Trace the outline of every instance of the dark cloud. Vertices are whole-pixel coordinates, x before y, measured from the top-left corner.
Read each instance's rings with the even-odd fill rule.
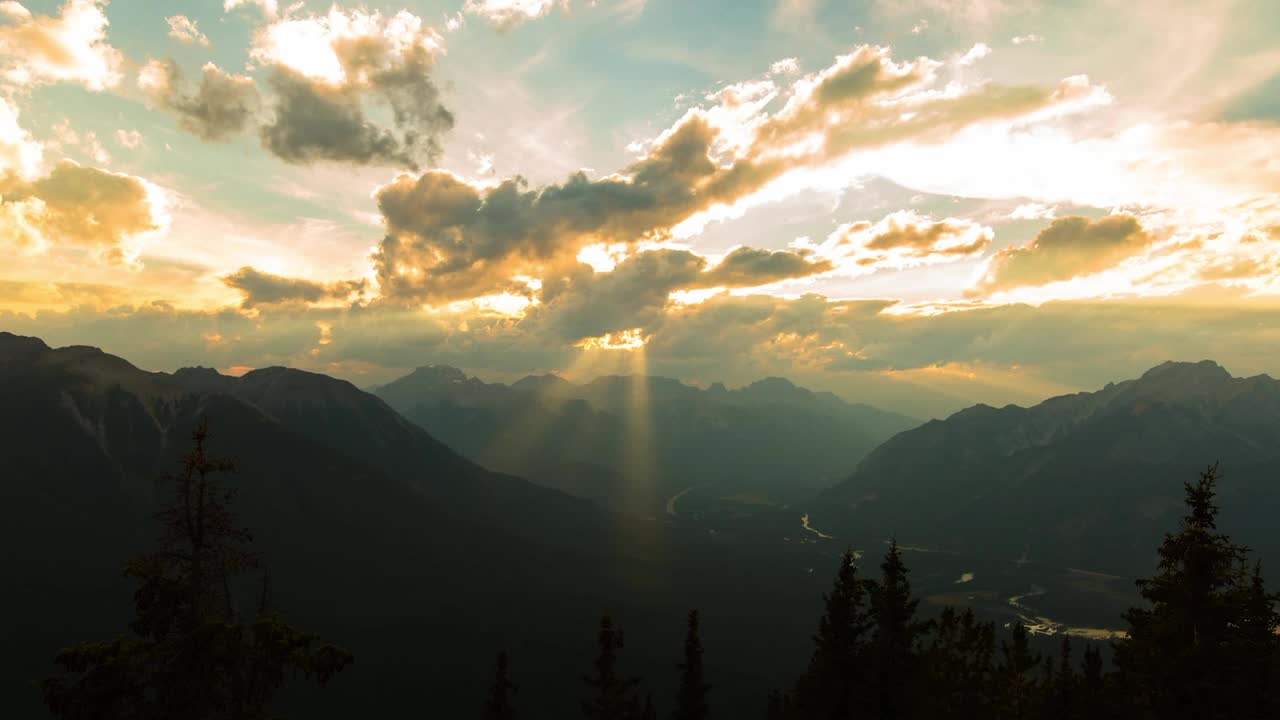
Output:
[[[324,283],[266,273],[250,267],[244,267],[234,273],[221,278],[226,285],[240,291],[244,296],[241,306],[247,309],[265,305],[288,303],[316,303],[328,300],[342,301],[363,293],[368,283],[362,280],[344,281]]]
[[[782,375],[856,399],[893,398],[920,413],[949,412],[973,401],[1030,400],[1045,386],[1088,388],[1139,374],[1164,360],[1214,358],[1236,374],[1280,373],[1274,349],[1280,341],[1280,307],[1274,301],[1241,299],[1230,305],[1175,298],[980,307],[934,315],[888,314],[892,300],[832,301],[813,295],[791,300],[776,297],[719,295],[701,304],[671,307],[649,318],[645,351],[648,372],[704,381],[748,382],[768,375]],[[261,307],[256,317],[231,309],[207,312],[187,311],[157,302],[139,307],[26,314],[0,313],[0,329],[44,338],[53,345],[86,344],[101,346],[152,370],[199,364],[263,366],[281,363],[336,374],[361,384],[383,382],[414,367],[433,362],[513,374],[568,369],[579,355],[572,332],[553,333],[569,323],[535,315],[523,320],[430,313],[377,304],[322,308],[286,304]],[[907,383],[881,373],[957,366],[974,375],[972,399],[939,397],[928,386],[928,375]],[[647,261],[659,267],[653,273],[687,277],[696,261],[669,255]],[[1022,389],[982,384],[983,373],[1016,369],[1022,370],[1001,376]],[[609,332],[608,325],[590,326],[589,315],[580,315],[581,328]],[[321,346],[318,322],[327,327],[329,342]]]
[[[513,276],[570,262],[585,245],[601,242],[634,242],[665,237],[671,226],[717,198],[733,199],[742,187],[727,179],[735,171],[715,165],[709,156],[713,130],[699,117],[686,120],[643,160],[632,166],[627,175],[594,180],[577,172],[565,182],[530,190],[523,178],[509,179],[490,189],[476,187],[444,171],[430,171],[418,176],[402,175],[375,195],[389,232],[374,257],[383,294],[394,299],[454,300],[511,289]]]
[[[865,242],[864,247],[871,251],[884,251],[907,248],[913,255],[972,255],[986,249],[991,244],[991,235],[985,232],[966,238],[974,225],[957,221],[942,221],[922,224],[893,223],[885,230],[875,235]],[[948,241],[963,239],[958,243]]]
[[[151,61],[143,70],[139,84],[152,100],[177,116],[179,126],[206,141],[215,142],[227,141],[247,128],[252,121],[260,103],[257,87],[251,78],[227,73],[211,63],[204,66],[199,85],[193,89],[185,87],[182,71],[173,59]]]
[[[1071,80],[1056,88],[981,88],[958,99],[917,93],[908,105],[898,106],[899,96],[924,88],[938,64],[926,58],[894,64],[886,48],[861,46],[822,72],[797,80],[784,106],[772,115],[753,118],[758,123],[744,146],[711,120],[711,113],[693,109],[654,142],[647,155],[618,174],[594,180],[579,172],[562,183],[532,189],[518,176],[486,189],[437,171],[402,176],[378,191],[378,201],[388,232],[375,257],[380,287],[387,298],[401,301],[442,302],[502,292],[520,292],[519,275],[540,278],[547,270],[563,272],[582,248],[595,243],[627,243],[668,237],[674,227],[706,210],[738,202],[795,169],[820,165],[856,146],[930,133],[952,132],[985,119],[1014,117],[1075,99],[1091,90],[1085,81]],[[796,272],[809,271],[785,256],[769,259],[773,263],[789,263]],[[952,260],[966,251],[947,246]],[[814,262],[837,262],[832,256]]]
[[[1114,215],[1095,220],[1078,216],[1055,219],[1026,246],[1003,249],[994,256],[984,278],[980,281],[977,290],[981,292],[993,292],[1017,287],[1038,286],[1101,272],[1143,252],[1153,241],[1137,219],[1129,215]]]
[[[414,169],[437,162],[442,150],[442,138],[454,125],[454,115],[442,104],[439,91],[432,77],[433,56],[430,44],[418,36],[408,42],[379,33],[332,38],[332,48],[344,74],[341,82],[309,77],[282,63],[273,64],[268,81],[276,95],[272,119],[260,130],[264,147],[284,161],[297,164],[327,161],[364,165],[392,165]],[[392,125],[386,128],[369,117],[366,105],[383,105],[391,111]]]
[[[768,250],[745,247],[739,247],[728,253],[719,264],[699,276],[698,285],[705,287],[752,287],[789,279],[811,276],[832,270],[835,266],[830,260],[812,259],[801,253],[787,250]]]
[[[695,284],[706,265],[705,258],[685,250],[662,249],[638,253],[618,264],[611,272],[594,272],[586,265],[577,265],[575,271],[565,276],[544,279],[541,294],[542,304],[529,315],[525,326],[536,331],[546,330],[561,341],[574,342],[583,338],[600,336],[610,332],[649,327],[659,320],[673,290]]]

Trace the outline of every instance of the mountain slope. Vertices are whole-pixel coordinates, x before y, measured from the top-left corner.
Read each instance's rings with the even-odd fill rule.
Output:
[[[1132,574],[1149,571],[1149,550],[1178,519],[1180,486],[1208,464],[1221,459],[1226,478],[1222,486],[1223,523],[1262,551],[1280,551],[1280,538],[1269,528],[1280,497],[1280,382],[1266,376],[1235,378],[1213,362],[1164,363],[1134,380],[1111,384],[1096,392],[1056,397],[1030,408],[975,406],[899,435],[873,451],[847,480],[823,495],[814,523],[843,531],[896,535],[905,542],[1033,559]]]
[[[530,478],[538,483],[637,512],[654,513],[670,496],[692,486],[721,495],[755,494],[785,499],[829,484],[883,440],[917,423],[910,419],[863,405],[849,404],[828,393],[815,393],[774,377],[732,391],[719,384],[705,390],[663,377],[607,376],[579,385],[555,376],[529,376],[511,385],[485,383],[452,367],[424,367],[376,390],[377,396],[479,464]]]
[[[358,660],[331,688],[294,697],[293,717],[397,717],[419,712],[421,678],[432,678],[432,708],[446,716],[462,716],[482,697],[493,653],[504,646],[523,658],[530,718],[563,716],[576,709],[576,674],[562,671],[568,663],[589,663],[594,620],[606,607],[639,637],[628,655],[659,683],[671,672],[663,632],[677,636],[683,614],[691,604],[721,617],[725,636],[764,608],[801,608],[816,590],[785,580],[796,573],[794,562],[776,572],[755,567],[760,557],[729,551],[695,531],[607,514],[586,501],[480,468],[453,452],[379,400],[333,378],[274,367],[233,379],[199,367],[168,374],[146,372],[92,347],[50,348],[38,340],[0,334],[0,545],[6,548],[6,593],[0,593],[0,615],[21,620],[6,630],[6,652],[0,663],[0,716],[39,717],[38,695],[28,683],[52,671],[53,653],[73,641],[112,637],[129,619],[132,587],[121,576],[124,560],[151,545],[158,531],[151,515],[168,488],[155,480],[188,448],[191,430],[202,417],[210,422],[210,452],[237,460],[235,513],[251,531],[271,576],[272,597],[289,619],[353,650]],[[743,647],[721,677],[751,686],[764,681],[778,644],[804,638],[805,614],[784,611],[759,648]]]

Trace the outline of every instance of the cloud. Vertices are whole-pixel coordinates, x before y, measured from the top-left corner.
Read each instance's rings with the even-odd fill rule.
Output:
[[[669,228],[702,202],[702,194],[711,197],[734,191],[735,178],[725,178],[707,155],[712,133],[706,124],[694,118],[668,135],[659,147],[629,169],[628,175],[593,180],[578,172],[563,183],[529,190],[523,178],[509,179],[489,188],[476,187],[445,171],[430,171],[419,176],[403,175],[374,194],[388,231],[374,258],[382,293],[390,298],[436,301],[458,300],[523,287],[513,276],[540,272],[563,263],[577,264],[576,256],[584,246],[601,242],[633,243],[648,238],[660,239]]]
[[[256,7],[269,19],[274,19],[279,16],[279,7],[278,0],[224,0],[223,8],[226,13],[240,7]]]
[[[756,287],[784,280],[808,277],[832,270],[835,266],[829,259],[810,259],[807,253],[787,250],[769,250],[746,247],[738,247],[731,251],[713,268],[699,275],[697,285],[703,287]]]
[[[244,296],[241,307],[251,309],[262,306],[290,303],[314,304],[329,301],[348,301],[363,294],[368,284],[364,280],[343,281],[325,283],[286,277],[264,272],[246,266],[233,273],[221,278],[224,284],[241,292]]]
[[[256,36],[251,56],[270,70],[267,82],[276,93],[272,119],[260,130],[263,147],[287,162],[298,164],[328,161],[356,164],[383,164],[417,169],[421,165],[434,163],[442,152],[441,139],[454,125],[454,115],[440,103],[440,93],[431,76],[436,53],[441,51],[441,38],[417,16],[403,10],[391,17],[359,10],[345,12],[334,6],[327,15],[288,18],[270,24]],[[374,121],[365,111],[370,101],[391,110],[392,124],[389,128]]]
[[[463,9],[466,13],[483,17],[500,30],[508,30],[527,21],[540,18],[548,14],[559,4],[567,6],[568,0],[466,0]]]
[[[387,232],[374,257],[380,288],[385,297],[405,302],[447,302],[505,292],[526,293],[522,276],[540,278],[547,272],[575,266],[578,253],[586,246],[601,243],[634,244],[694,234],[711,215],[765,193],[797,193],[806,187],[796,171],[821,169],[843,161],[857,149],[916,138],[939,139],[977,122],[1023,118],[1076,100],[1092,91],[1086,82],[1071,80],[1055,88],[1015,88],[988,86],[942,94],[927,88],[939,63],[925,58],[896,64],[884,48],[860,46],[822,71],[799,77],[784,90],[774,90],[771,80],[756,88],[737,87],[714,94],[715,108],[690,110],[670,128],[642,147],[643,157],[617,174],[594,180],[579,172],[562,182],[531,189],[521,176],[481,187],[442,170],[402,176],[375,192]],[[786,97],[776,113],[765,110],[768,99]]]
[[[176,15],[165,19],[170,28],[169,37],[188,44],[197,44],[204,47],[208,47],[210,42],[207,36],[199,30],[197,22],[184,15]]]
[[[588,337],[597,337],[614,331],[648,327],[659,320],[673,290],[694,283],[706,264],[706,259],[686,250],[663,249],[640,252],[620,263],[611,272],[595,272],[585,265],[579,265],[569,274],[544,280],[541,293],[542,304],[529,313],[526,327],[547,328],[558,340],[571,344]]]
[[[116,140],[119,145],[125,149],[136,150],[142,147],[144,143],[142,135],[138,130],[134,130],[116,129]]]
[[[1037,34],[1032,33],[1023,35],[1015,36],[1011,39],[1011,42],[1016,45],[1031,44],[1037,44],[1043,42],[1043,37]]]
[[[206,141],[215,142],[226,141],[247,128],[253,119],[260,102],[256,85],[251,77],[229,74],[210,62],[204,66],[200,83],[194,90],[184,87],[182,70],[173,59],[160,60],[152,59],[141,69],[137,83],[151,101],[175,114],[180,127]]]
[[[904,269],[977,258],[992,244],[993,234],[992,229],[968,220],[951,218],[935,221],[911,211],[897,211],[874,223],[865,221],[841,224],[822,244],[799,241],[796,246],[832,263],[840,274],[854,276],[886,269]]]
[[[777,75],[788,75],[800,73],[800,66],[797,58],[793,57],[789,57],[778,60],[771,64],[770,69],[770,74]]]
[[[37,174],[43,157],[43,146],[31,136],[31,134],[20,126],[18,108],[8,101],[0,97],[0,181],[7,177],[28,178]]]
[[[984,43],[977,43],[963,55],[956,60],[957,64],[963,66],[969,66],[986,57],[992,53],[991,47]]]
[[[1130,215],[1112,215],[1097,220],[1076,216],[1055,219],[1027,246],[1006,248],[995,254],[976,290],[989,293],[1019,287],[1044,285],[1103,271],[1146,250],[1153,240],[1136,218]]]
[[[69,118],[64,118],[51,128],[53,137],[46,144],[47,148],[65,152],[73,148],[77,149],[98,164],[106,164],[110,162],[111,158],[94,131],[78,132],[72,127]]]
[[[124,56],[107,42],[106,33],[108,22],[105,12],[106,0],[67,0],[61,7],[57,16],[36,15],[20,4],[11,0],[0,6],[9,23],[0,25],[0,72],[6,80],[20,87],[25,87],[56,82],[76,82],[95,92],[116,86],[123,78]]]
[[[39,251],[53,244],[82,246],[94,250],[113,263],[132,263],[138,254],[134,241],[146,233],[161,230],[166,222],[159,191],[138,177],[81,166],[71,161],[61,161],[49,175],[29,181],[0,180],[0,227],[13,234],[20,249]]]

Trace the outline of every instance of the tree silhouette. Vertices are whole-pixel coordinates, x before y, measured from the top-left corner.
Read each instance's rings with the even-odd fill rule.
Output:
[[[510,679],[507,652],[499,652],[495,662],[494,680],[490,691],[490,695],[485,704],[483,716],[485,720],[512,720],[515,716],[512,697],[519,688]]]
[[[808,668],[797,684],[796,708],[806,716],[828,720],[840,720],[852,717],[861,683],[866,643],[865,636],[871,625],[866,605],[867,583],[858,577],[855,553],[848,548],[842,555],[832,590],[823,596],[825,608],[813,641],[815,647]]]
[[[640,716],[641,720],[657,720],[657,712],[653,702],[651,693],[647,693],[644,706]]]
[[[1248,673],[1240,671],[1247,655],[1245,636],[1250,582],[1245,563],[1247,550],[1216,529],[1218,468],[1215,464],[1202,472],[1197,483],[1184,483],[1186,511],[1179,533],[1166,535],[1160,548],[1157,575],[1136,582],[1148,607],[1127,610],[1128,637],[1116,644],[1116,662],[1138,717],[1207,719],[1239,716],[1242,704],[1248,702]],[[1274,616],[1258,620],[1274,629]]]
[[[926,716],[933,718],[990,718],[992,665],[995,649],[995,629],[993,623],[978,622],[972,608],[961,613],[949,605],[941,611],[932,639],[925,655],[928,680],[927,709]]]
[[[893,540],[881,566],[881,578],[870,586],[871,614],[874,626],[870,659],[874,668],[874,689],[871,700],[876,715],[883,720],[896,720],[912,714],[912,701],[918,697],[912,690],[920,680],[920,641],[931,627],[931,623],[917,620],[916,613],[919,600],[912,597],[908,573],[898,544]]]
[[[1079,678],[1072,661],[1072,644],[1069,636],[1063,636],[1057,670],[1047,684],[1046,702],[1047,706],[1046,716],[1054,720],[1069,720],[1075,716]]]
[[[134,595],[135,613],[129,633],[106,642],[87,642],[61,651],[55,660],[64,673],[41,682],[45,703],[57,717],[94,719],[229,718],[244,720],[267,717],[268,707],[291,670],[324,684],[353,660],[348,652],[330,645],[319,645],[316,637],[299,632],[269,610],[265,579],[262,598],[252,620],[242,620],[235,612],[230,589],[231,578],[257,567],[259,558],[250,550],[251,534],[236,524],[230,509],[233,492],[223,487],[216,476],[234,471],[233,462],[213,458],[207,453],[208,428],[202,420],[193,433],[193,447],[182,459],[180,472],[161,478],[174,487],[174,497],[156,514],[162,528],[159,550],[130,560],[125,574],[139,583]]]
[[[699,633],[699,612],[693,609],[688,615],[686,639],[684,645],[684,660],[679,666],[681,677],[676,700],[676,708],[672,716],[674,720],[705,720],[710,715],[707,697],[710,686],[705,682],[702,658],[703,650]]]
[[[591,698],[582,704],[584,716],[590,720],[633,720],[640,711],[635,689],[639,682],[638,678],[620,676],[617,667],[617,654],[624,646],[622,631],[615,628],[611,619],[608,615],[601,617],[598,638],[599,653],[594,664],[594,674],[583,679],[591,691]]]
[[[996,666],[993,682],[997,717],[1007,720],[1020,720],[1031,716],[1037,700],[1036,682],[1032,674],[1042,658],[1030,651],[1029,637],[1026,627],[1019,622],[1012,625],[1009,639],[1001,642],[1000,658]]]

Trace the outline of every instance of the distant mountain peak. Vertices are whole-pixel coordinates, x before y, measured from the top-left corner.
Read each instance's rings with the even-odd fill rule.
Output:
[[[544,392],[551,389],[568,387],[573,384],[561,376],[553,373],[548,373],[537,375],[529,375],[522,378],[511,385],[512,389],[527,392]]]
[[[421,380],[428,379],[437,381],[458,382],[465,382],[468,378],[464,371],[456,367],[445,365],[430,365],[418,367],[406,377]]]
[[[40,338],[17,335],[12,333],[0,331],[0,358],[12,356],[26,355],[50,349],[48,345]]]
[[[1189,381],[1200,380],[1220,381],[1232,379],[1232,375],[1219,364],[1211,360],[1203,360],[1198,362],[1166,361],[1152,368],[1142,375],[1141,380],[1185,380]]]

